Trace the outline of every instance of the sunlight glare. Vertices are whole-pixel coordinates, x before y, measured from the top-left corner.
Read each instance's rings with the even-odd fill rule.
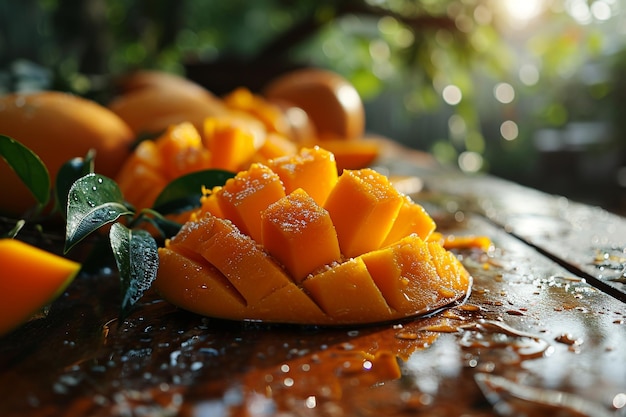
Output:
[[[505,0],[503,1],[505,9],[510,16],[515,19],[523,21],[526,21],[531,19],[538,15],[541,11],[541,0]]]

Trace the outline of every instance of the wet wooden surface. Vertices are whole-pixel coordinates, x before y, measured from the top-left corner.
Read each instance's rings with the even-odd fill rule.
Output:
[[[0,340],[0,416],[223,416],[536,416],[626,416],[626,309],[623,278],[626,220],[605,212],[488,177],[469,177],[443,170],[405,152],[393,153],[379,165],[390,174],[408,177],[416,199],[425,205],[444,233],[488,235],[495,247],[487,253],[477,250],[456,251],[474,278],[473,292],[466,303],[428,317],[370,327],[325,328],[269,325],[215,320],[180,311],[152,294],[125,322],[117,323],[118,288],[115,274],[79,277],[50,309],[47,316],[30,322]]]

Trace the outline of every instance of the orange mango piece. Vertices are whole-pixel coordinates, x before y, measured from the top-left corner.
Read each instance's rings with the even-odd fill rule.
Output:
[[[392,312],[380,291],[375,284],[362,259],[358,258],[353,258],[347,261],[327,269],[308,278],[302,282],[302,286],[311,296],[327,315],[340,322],[361,323],[385,321],[392,317]]]
[[[161,155],[154,141],[147,140],[140,143],[123,165],[115,179],[120,189],[127,200],[137,208],[150,207],[160,192],[167,185],[167,180],[161,172],[159,167],[162,165]]]
[[[278,158],[268,161],[268,167],[278,174],[284,185],[287,194],[299,188],[304,189],[319,205],[323,205],[331,191],[336,184],[338,179],[337,170],[335,159],[333,154],[319,147],[314,147],[310,148],[302,148],[297,154]]]
[[[442,246],[447,250],[454,249],[466,249],[473,248],[487,251],[491,248],[493,244],[491,240],[488,236],[476,236],[472,235],[468,236],[462,236],[450,235],[444,236],[440,234],[434,236],[432,240],[439,240]]]
[[[391,307],[406,316],[418,314],[441,307],[457,299],[469,290],[470,281],[469,276],[453,254],[445,251],[438,243],[422,241],[417,235],[411,235],[394,245],[362,255],[361,257],[376,284]]]
[[[274,132],[286,135],[289,131],[289,126],[283,113],[277,105],[271,103],[263,97],[254,94],[247,88],[241,87],[236,89],[224,97],[224,102],[229,108],[239,110],[250,114],[263,123],[269,132]]]
[[[253,156],[252,161],[268,164],[270,160],[281,157],[296,154],[298,150],[298,147],[296,143],[285,136],[273,132],[269,132],[266,137],[266,139],[262,146],[258,149],[255,155]]]
[[[172,180],[185,174],[209,168],[210,164],[211,154],[204,146],[198,130],[190,123],[186,122],[179,124],[170,126],[163,135],[156,140],[156,145],[161,155],[162,164],[160,168],[168,180]]]
[[[385,176],[369,168],[359,170],[345,170],[325,202],[324,207],[329,212],[336,229],[342,253],[347,257],[354,257],[379,248],[389,232],[403,203],[403,197],[393,187]]]
[[[142,141],[126,161],[115,178],[124,196],[137,210],[152,206],[156,198],[169,182],[185,174],[196,171],[210,168],[210,152],[204,148],[198,132],[191,123],[183,123],[178,125],[171,125],[158,139]]]
[[[319,307],[303,290],[292,283],[280,288],[256,303],[250,306],[250,311],[249,318],[273,322],[294,323],[330,323],[331,319]]]
[[[369,166],[376,161],[380,153],[380,144],[376,141],[364,139],[355,140],[335,139],[326,139],[318,141],[319,146],[334,154],[336,162],[338,173],[342,173],[344,169],[361,169]]]
[[[6,334],[27,320],[36,312],[59,296],[72,281],[80,269],[80,264],[70,260],[14,239],[0,239],[0,263],[2,270],[0,281],[0,335]]]
[[[262,124],[255,119],[241,118],[234,116],[209,117],[204,121],[204,141],[207,148],[211,154],[211,167],[221,169],[232,171],[237,171],[248,161],[262,145],[265,140],[266,133]]]
[[[340,260],[341,256],[336,232],[331,219],[327,211],[321,207],[302,189],[298,189],[268,206],[262,213],[262,243],[264,248],[274,257],[283,264],[295,282],[299,283],[309,274],[323,266]]]
[[[434,221],[422,206],[412,201],[409,196],[404,196],[403,202],[396,218],[390,231],[382,244],[384,246],[392,244],[415,232],[422,240],[427,240],[434,231],[436,227],[436,223]]]
[[[157,291],[167,295],[169,301],[177,305],[184,305],[187,310],[201,314],[230,319],[244,318],[245,300],[229,281],[214,267],[206,262],[191,259],[169,247],[159,248],[159,268],[154,285]]]
[[[425,244],[427,244],[432,260],[437,272],[436,276],[438,277],[436,290],[440,298],[447,298],[450,300],[457,298],[464,292],[468,292],[471,279],[467,271],[453,253],[448,251],[436,241],[430,241]]]
[[[216,193],[219,205],[225,218],[229,219],[244,233],[249,235],[258,242],[262,242],[261,219],[261,212],[274,202],[285,196],[285,191],[279,176],[262,164],[252,164],[248,170],[239,172],[234,178],[228,179],[223,187]]]
[[[241,233],[230,221],[214,217],[208,213],[196,222],[187,222],[179,234],[170,240],[169,247],[173,250],[187,254],[195,252],[225,276],[249,304],[254,304],[276,290],[292,282],[281,267],[247,235]]]

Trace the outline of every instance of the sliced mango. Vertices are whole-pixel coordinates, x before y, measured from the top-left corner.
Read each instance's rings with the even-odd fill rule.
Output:
[[[392,316],[392,312],[379,289],[377,288],[362,259],[354,258],[325,270],[303,281],[302,285],[327,315],[343,322],[372,322],[389,320]]]
[[[80,269],[80,264],[15,239],[0,239],[0,263],[2,270],[0,277],[0,335],[6,334],[30,318],[32,315],[59,296],[72,281]]]
[[[302,148],[297,154],[274,159],[268,162],[268,167],[278,174],[285,188],[287,194],[299,188],[304,189],[319,205],[323,205],[331,191],[335,187],[338,177],[336,164],[334,155],[326,150],[318,147]]]
[[[436,228],[436,223],[430,216],[422,206],[416,203],[408,196],[404,196],[404,199],[397,216],[392,225],[391,229],[382,244],[384,246],[392,244],[405,237],[413,233],[417,234],[422,240],[427,240]]]
[[[402,196],[390,184],[385,176],[369,168],[359,170],[345,170],[325,202],[324,207],[329,212],[337,231],[340,247],[343,254],[348,257],[354,257],[375,249],[379,248],[391,229],[404,200]]]
[[[224,186],[216,193],[219,205],[225,218],[232,220],[242,232],[248,234],[257,241],[261,243],[261,219],[260,214],[272,203],[285,196],[285,191],[279,176],[267,167],[261,164],[254,164],[246,171],[239,172],[234,178],[228,179]]]
[[[364,262],[374,281],[391,307],[397,311],[407,315],[418,314],[425,309],[435,309],[452,301],[468,291],[471,279],[464,269],[459,269],[460,264],[454,255],[444,250],[438,243],[422,241],[417,235],[410,235],[392,246],[365,254],[360,257]]]
[[[222,187],[221,186],[217,186],[210,189],[203,187],[202,190],[202,196],[200,200],[201,207],[199,212],[204,213],[208,212],[217,217],[224,218],[224,215],[219,205],[217,194]]]
[[[335,157],[338,173],[341,174],[346,169],[361,169],[370,166],[378,157],[380,153],[380,145],[378,141],[364,139],[356,140],[334,139],[325,139],[319,141],[319,145],[335,155]]]
[[[254,162],[259,162],[267,164],[269,160],[285,156],[293,155],[298,152],[298,145],[287,137],[277,133],[269,132],[264,143],[258,150],[251,160]]]
[[[211,156],[209,151],[204,148],[200,135],[194,126],[190,123],[183,123],[170,126],[163,135],[155,143],[161,157],[159,162],[161,163],[162,171],[166,179],[171,180],[186,174],[208,168],[210,165]]]
[[[242,118],[229,115],[228,117],[223,116],[217,117],[209,117],[205,119],[203,132],[204,134],[204,142],[211,155],[211,167],[231,171],[235,171],[241,168],[243,164],[249,160],[262,145],[265,139],[266,133],[262,124],[254,119]]]
[[[229,221],[208,214],[196,222],[189,222],[184,225],[180,233],[169,241],[169,248],[176,251],[178,247],[184,248],[179,252],[195,251],[206,261],[212,265],[227,278],[248,303],[254,303],[291,282],[279,265],[248,236],[242,233]]]
[[[164,298],[182,307],[201,314],[228,319],[323,325],[363,324],[388,321],[429,313],[464,299],[471,287],[471,277],[457,258],[442,246],[432,219],[421,206],[396,190],[386,177],[370,169],[343,172],[330,190],[323,207],[302,187],[286,193],[280,176],[267,165],[253,164],[223,186],[204,191],[201,208],[159,252],[164,266],[159,271],[155,285]],[[278,170],[306,166],[304,178],[289,185],[304,184],[319,190],[311,179],[318,171],[307,166],[329,166],[327,152],[316,149],[306,157],[282,158],[279,162],[267,164]]]
[[[283,264],[295,282],[299,283],[309,274],[325,265],[339,261],[341,257],[337,235],[331,219],[327,211],[321,207],[302,189],[298,189],[272,204],[262,212],[262,243],[265,249]]]
[[[170,277],[159,279],[159,288],[163,293],[167,293],[169,301],[177,305],[184,305],[187,310],[201,314],[209,314],[215,317],[238,319],[243,319],[246,301],[230,282],[211,264],[198,260],[194,260],[170,248],[159,248],[159,256],[160,260],[158,273],[159,277]],[[171,277],[180,277],[181,281]],[[217,308],[212,307],[217,304]]]
[[[125,162],[115,178],[125,198],[138,209],[151,207],[158,196],[168,183],[182,175],[196,171],[210,168],[210,153],[203,145],[198,132],[191,123],[182,123],[177,125],[172,125],[160,136],[154,140],[146,140],[141,142]]]
[[[310,324],[327,324],[333,322],[308,295],[299,287],[291,283],[268,295],[257,303],[250,306],[249,311],[249,319],[262,320],[272,322],[286,322]]]

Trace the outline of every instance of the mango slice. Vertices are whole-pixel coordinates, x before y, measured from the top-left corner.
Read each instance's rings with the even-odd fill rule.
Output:
[[[302,149],[300,157],[280,158],[265,165],[255,163],[222,186],[205,191],[202,206],[172,239],[159,251],[161,266],[154,286],[165,299],[185,309],[208,316],[228,319],[323,325],[353,325],[391,321],[432,312],[463,300],[470,291],[472,279],[459,260],[436,239],[435,222],[421,206],[396,190],[385,176],[370,169],[344,170],[331,187],[310,181],[318,172],[313,167],[328,167],[331,160],[327,151],[316,149]],[[316,192],[330,189],[322,205],[303,187],[288,191],[284,184],[293,180],[289,187],[300,184]],[[304,178],[289,177],[285,182],[270,166],[281,172],[297,172]]]
[[[6,334],[27,320],[32,315],[59,296],[72,281],[80,269],[80,264],[70,260],[14,239],[0,239],[0,265],[2,265],[2,273],[0,277],[0,335]]]
[[[258,121],[229,116],[221,116],[219,117],[209,117],[205,119],[203,132],[205,144],[211,155],[211,167],[231,171],[235,171],[251,158],[264,142],[266,133],[262,124]]]
[[[217,194],[218,203],[225,218],[231,219],[241,231],[248,234],[257,241],[261,243],[261,219],[260,214],[272,203],[285,196],[285,190],[278,175],[262,164],[253,164],[249,170],[240,172],[233,178],[229,179],[223,187]]]
[[[272,204],[262,212],[262,243],[265,249],[281,262],[294,280],[298,283],[320,266],[339,261],[341,257],[337,235],[331,219],[327,211],[322,208],[302,189],[298,189]]]
[[[248,303],[254,303],[278,289],[291,282],[281,267],[248,236],[242,233],[229,221],[208,214],[196,222],[187,222],[178,235],[171,239],[167,247],[182,254],[194,251],[226,277]]]
[[[299,188],[304,189],[319,205],[323,205],[331,191],[335,186],[338,180],[337,167],[334,155],[328,151],[317,146],[310,148],[302,148],[297,154],[290,156],[279,157],[268,162],[268,167],[278,174],[285,188],[287,194]]]
[[[389,245],[413,233],[417,234],[422,240],[428,240],[431,235],[436,229],[436,223],[430,216],[422,206],[411,200],[408,196],[404,196],[403,201],[397,216],[393,224],[382,245],[384,246]]]
[[[224,318],[243,319],[246,301],[228,280],[213,266],[205,261],[192,259],[169,248],[159,248],[160,259],[159,270],[160,275],[179,275],[182,281],[172,280],[160,280],[159,285],[160,291],[168,294],[169,301],[177,305],[184,305],[187,310],[201,314],[206,314],[210,312],[211,316]],[[219,299],[219,308],[210,310],[215,301]]]
[[[338,172],[341,173],[346,169],[359,169],[370,166],[379,156],[381,152],[381,147],[378,141],[363,138],[358,140],[332,139],[326,139],[319,141],[319,145],[335,155],[335,158]]]
[[[444,250],[438,243],[422,241],[417,235],[410,235],[392,246],[365,254],[361,257],[376,284],[391,307],[395,310],[407,315],[415,314],[425,307],[434,309],[444,300],[452,301],[463,295],[464,290],[470,283],[470,278],[468,274],[454,255]]]
[[[310,324],[319,323],[330,323],[329,318],[311,298],[299,287],[292,283],[290,283],[267,296],[249,308],[248,318],[272,322],[286,322]],[[291,317],[295,319],[285,319]]]
[[[318,303],[326,314],[340,321],[347,322],[357,322],[361,321],[374,322],[392,318],[392,312],[380,291],[376,286],[362,259],[354,258],[327,269],[309,278],[302,283],[304,289],[308,291],[313,299]]]
[[[142,141],[122,166],[115,179],[126,199],[138,209],[151,207],[158,196],[168,183],[182,175],[196,171],[210,168],[210,153],[203,145],[199,133],[191,123],[183,123],[170,126],[160,137],[153,141],[149,140]]]
[[[384,240],[391,229],[403,202],[403,197],[390,184],[385,176],[371,169],[367,168],[355,171],[349,170],[344,171],[324,204],[324,208],[328,210],[337,230],[341,251],[346,257],[354,257],[378,248]]]

